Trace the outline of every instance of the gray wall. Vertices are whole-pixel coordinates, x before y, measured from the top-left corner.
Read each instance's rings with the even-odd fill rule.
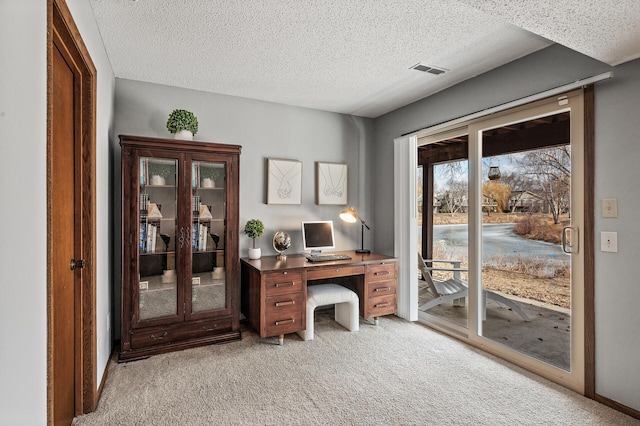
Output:
[[[640,122],[640,59],[615,67],[613,80],[596,85],[595,122],[596,155],[595,182],[595,239],[596,243],[595,268],[596,350],[596,388],[597,392],[640,411],[640,334],[636,326],[640,323],[640,281],[637,264],[640,253],[640,225],[637,220],[640,209],[640,195],[638,162],[640,158],[640,146],[637,127]],[[601,231],[614,231],[618,233],[618,253],[599,252]],[[600,201],[604,198],[618,198],[618,219],[602,218]]]
[[[640,60],[614,68],[614,79],[596,84],[596,168],[595,172],[596,224],[596,244],[600,242],[599,231],[619,231],[619,253],[602,253],[596,248],[595,260],[596,272],[596,392],[635,409],[640,409],[640,394],[637,387],[640,382],[640,338],[635,326],[640,322],[640,287],[634,265],[640,251],[639,226],[635,220],[640,204],[637,165],[640,149],[637,140],[637,124],[640,120]],[[374,184],[385,189],[374,193],[375,216],[378,222],[393,223],[393,169],[385,166],[385,159],[393,156],[393,139],[404,134],[537,93],[611,70],[611,67],[555,44],[548,48],[440,92],[432,96],[375,119],[375,146],[373,154],[379,173],[375,175]],[[600,198],[619,198],[619,219],[600,219]],[[376,250],[388,250],[393,248],[393,229],[379,226],[375,230]]]
[[[277,254],[272,246],[272,236],[279,230],[290,232],[293,242],[288,254],[302,252],[301,220],[333,220],[336,234],[336,249],[353,249],[360,245],[360,227],[339,221],[338,214],[346,206],[319,206],[315,204],[315,161],[345,163],[348,167],[348,204],[357,206],[365,219],[373,224],[372,209],[367,193],[367,184],[371,171],[371,163],[367,157],[373,138],[373,121],[369,119],[199,91],[116,78],[115,105],[115,132],[111,142],[114,155],[114,173],[116,177],[113,189],[116,202],[115,211],[120,209],[120,149],[117,135],[124,134],[169,138],[173,136],[166,129],[167,117],[174,108],[191,110],[198,117],[199,129],[193,140],[243,145],[240,160],[240,232],[248,219],[259,218],[265,223],[265,233],[256,241],[256,246],[261,248],[263,256]],[[281,158],[302,161],[302,205],[267,205],[265,198],[266,158]],[[119,272],[120,234],[119,216],[114,226],[115,260],[114,274]],[[241,234],[240,245],[240,256],[245,257],[252,240]],[[119,281],[114,286],[115,301],[120,297]],[[365,244],[371,246],[371,235],[366,235]],[[116,321],[119,326],[119,307],[116,305]]]
[[[46,425],[47,404],[47,307],[46,303],[47,275],[47,186],[46,182],[47,134],[47,92],[46,88],[47,1],[2,0],[0,4],[0,51],[4,59],[0,63],[0,192],[2,199],[0,206],[0,232],[3,242],[0,246],[0,424]],[[112,338],[108,319],[111,310],[110,207],[108,140],[112,118],[114,77],[89,3],[85,0],[66,0],[69,8],[97,70],[96,171],[96,309],[97,385],[100,385],[111,351]]]
[[[46,424],[47,359],[46,250],[46,100],[46,38],[47,18],[45,2],[15,2],[0,2],[0,14],[3,18],[0,27],[0,50],[4,56],[13,59],[0,61],[0,191],[2,198],[0,209],[0,234],[4,242],[0,246],[0,387],[0,424]]]

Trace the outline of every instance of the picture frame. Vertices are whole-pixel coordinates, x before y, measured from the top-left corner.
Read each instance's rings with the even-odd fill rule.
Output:
[[[302,162],[294,160],[267,158],[267,204],[300,205],[302,201]]]
[[[346,205],[348,198],[348,168],[347,164],[322,162],[316,162],[316,204],[321,205]]]

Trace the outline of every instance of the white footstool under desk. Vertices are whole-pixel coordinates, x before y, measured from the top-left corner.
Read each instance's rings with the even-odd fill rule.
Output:
[[[359,331],[359,299],[357,294],[345,287],[335,284],[316,284],[307,287],[306,316],[306,330],[296,332],[305,341],[314,339],[314,314],[315,308],[320,306],[335,305],[335,321],[350,331]]]

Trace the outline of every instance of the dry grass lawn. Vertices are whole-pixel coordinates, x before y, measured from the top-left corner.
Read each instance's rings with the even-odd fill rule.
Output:
[[[483,285],[488,289],[524,298],[554,305],[570,309],[570,280],[568,270],[561,271],[553,277],[540,277],[533,274],[510,270],[485,267],[483,271]],[[483,223],[516,223],[523,219],[531,218],[530,214],[492,214],[483,216]],[[554,225],[549,218],[541,218],[540,223],[544,230],[539,229],[524,237],[539,239],[544,239],[538,237],[546,235],[558,235],[564,224]],[[434,215],[434,225],[467,223],[467,214],[438,214]],[[558,232],[550,232],[552,228],[558,228]],[[550,242],[558,243],[552,237]],[[462,279],[466,279],[463,273]]]

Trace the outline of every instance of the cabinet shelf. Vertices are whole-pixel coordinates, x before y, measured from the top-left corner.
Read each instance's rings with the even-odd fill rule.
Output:
[[[139,251],[139,255],[141,256],[160,255],[175,254],[175,251],[167,251],[161,250],[157,250],[153,252],[149,252]]]
[[[170,189],[175,189],[176,187],[176,185],[166,185],[168,184],[162,185],[158,185],[149,184],[145,185],[141,185],[141,187],[142,189],[147,188],[151,188]]]
[[[193,250],[193,254],[196,255],[196,254],[215,253],[223,253],[226,251],[223,249],[207,249],[205,250]]]

